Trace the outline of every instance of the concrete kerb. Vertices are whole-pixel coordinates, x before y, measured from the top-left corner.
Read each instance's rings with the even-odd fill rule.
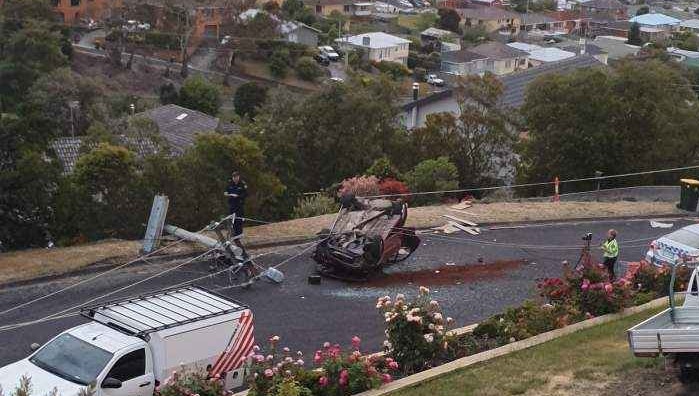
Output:
[[[557,338],[571,334],[584,329],[621,319],[625,317],[651,309],[657,308],[667,305],[668,297],[661,297],[645,304],[625,309],[619,313],[603,315],[531,337],[523,340],[514,342],[500,347],[458,359],[430,369],[402,378],[380,387],[354,395],[355,396],[377,396],[388,395],[397,391],[416,386],[422,383],[436,379],[451,372],[485,361],[547,342]],[[451,331],[458,335],[472,333],[477,324],[471,324]],[[244,390],[232,396],[244,396],[248,395],[248,390]],[[384,352],[378,352],[369,356],[382,356]]]

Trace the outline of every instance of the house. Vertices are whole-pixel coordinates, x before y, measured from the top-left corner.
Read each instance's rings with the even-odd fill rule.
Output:
[[[316,15],[323,16],[328,16],[334,12],[336,12],[344,15],[355,16],[368,16],[372,14],[373,2],[360,2],[348,0],[304,0],[304,4],[312,9]]]
[[[98,145],[94,142],[90,142],[84,137],[76,136],[78,137],[62,137],[52,140],[49,144],[49,149],[56,157],[62,168],[63,175],[69,175],[75,170],[75,166],[80,156]],[[145,138],[135,138],[122,135],[116,138],[118,144],[128,148],[135,153],[137,157],[142,158],[151,155],[157,154],[158,150],[157,146],[152,140]],[[84,147],[87,143],[88,147]]]
[[[623,38],[615,36],[597,36],[592,43],[607,53],[609,59],[616,60],[631,56],[637,55],[642,48],[639,46],[631,45],[626,43],[626,38]]]
[[[98,21],[108,19],[117,14],[117,10],[121,7],[121,0],[52,0],[53,7],[59,21],[69,25],[82,25],[89,24],[89,20]],[[0,0],[0,5],[3,3]]]
[[[519,50],[523,51],[529,54],[529,62],[530,66],[538,66],[545,63],[557,62],[577,56],[576,55],[576,51],[568,51],[555,47],[546,47],[520,42],[515,42],[511,43],[508,43],[507,46]]]
[[[685,20],[680,22],[679,26],[680,30],[684,31],[688,31],[696,34],[699,33],[699,19],[688,19],[690,20]]]
[[[592,24],[592,29],[591,33],[596,36],[615,36],[624,38],[628,38],[628,32],[632,24],[627,20],[621,20],[619,21],[609,21],[602,23],[598,21]]]
[[[657,29],[670,32],[671,31],[678,27],[681,21],[678,19],[665,15],[661,13],[649,13],[647,14],[639,15],[629,19],[629,23],[635,23],[639,24],[642,28],[646,27],[647,28]]]
[[[182,153],[193,144],[197,133],[209,132],[232,133],[239,131],[238,126],[230,123],[222,122],[220,119],[198,111],[189,109],[173,104],[168,104],[139,113],[135,116],[144,116],[151,119],[158,127],[159,134],[167,143],[172,153],[177,155]]]
[[[593,57],[603,64],[608,65],[608,53],[600,47],[593,44],[587,43],[584,39],[580,44],[576,46],[567,46],[561,47],[562,50],[580,55],[588,55]]]
[[[596,19],[607,20],[619,20],[627,18],[627,7],[618,0],[589,0],[580,3],[578,6],[582,14],[594,20]]]
[[[442,53],[441,70],[444,73],[456,75],[465,75],[474,74],[483,75],[486,71],[498,75],[508,74],[527,67],[528,53],[519,49],[513,48],[499,42],[489,42],[465,50],[446,52]]]
[[[373,32],[350,36],[345,38],[335,39],[336,43],[345,50],[357,48],[364,50],[366,58],[370,61],[378,62],[383,61],[388,61],[400,63],[406,65],[409,52],[409,47],[410,41],[405,39],[381,32]]]
[[[553,31],[557,30],[562,31],[564,28],[564,22],[542,13],[535,13],[531,12],[529,13],[522,13],[520,17],[520,31],[530,31],[534,30]]]
[[[422,46],[432,46],[436,52],[455,51],[460,50],[461,48],[459,37],[453,32],[446,30],[431,27],[421,32],[420,37]]]
[[[503,85],[503,93],[498,105],[508,108],[520,108],[524,103],[527,86],[540,77],[558,73],[568,73],[580,69],[594,67],[606,67],[590,55],[583,55],[557,62],[549,63],[538,67],[520,71],[499,77]],[[452,89],[448,89],[404,104],[402,108],[401,122],[409,129],[424,126],[428,115],[443,112],[459,113],[459,107]]]
[[[462,19],[461,23],[467,28],[481,28],[488,33],[504,30],[503,31],[515,32],[519,31],[519,27],[521,20],[521,15],[517,13],[496,7],[477,7],[472,7],[455,9]]]
[[[321,32],[320,30],[298,21],[291,22],[283,22],[280,27],[281,35],[289,42],[301,44],[314,48],[318,46],[318,36]]]

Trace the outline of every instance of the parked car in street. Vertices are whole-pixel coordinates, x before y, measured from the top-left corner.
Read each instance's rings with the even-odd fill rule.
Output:
[[[329,58],[325,55],[322,53],[315,53],[313,57],[316,61],[317,63],[322,65],[325,66],[329,66],[330,62]]]
[[[440,78],[438,78],[436,74],[428,74],[426,77],[426,81],[428,84],[440,87],[444,86],[444,80]]]
[[[69,329],[56,336],[25,359],[0,368],[0,386],[8,392],[13,392],[23,374],[30,377],[34,395],[56,394],[63,396],[74,396],[91,384],[96,384],[95,396],[153,396],[156,385],[164,383],[174,370],[210,368],[209,374],[223,377],[226,389],[232,389],[243,384],[245,366],[240,364],[240,357],[247,356],[254,342],[252,331],[252,314],[246,306],[201,288],[192,286],[153,293],[82,308],[81,313],[89,322]]]
[[[682,228],[661,237],[651,242],[649,249],[646,254],[646,261],[657,266],[668,265],[675,265],[679,259],[688,256],[695,256],[699,255],[699,224],[694,224]]]
[[[322,46],[318,47],[319,50],[321,54],[325,55],[330,61],[338,61],[340,58],[339,54],[330,46],[329,45],[327,46]]]

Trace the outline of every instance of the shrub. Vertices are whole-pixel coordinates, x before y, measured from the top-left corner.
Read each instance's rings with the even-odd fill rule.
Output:
[[[625,278],[628,279],[634,289],[641,293],[652,293],[654,298],[661,297],[668,294],[671,277],[671,267],[664,265],[659,267],[642,260],[641,262],[629,264],[629,272]],[[676,272],[675,291],[684,291],[691,275],[691,270],[684,266],[677,268]]]
[[[316,194],[304,197],[303,197],[298,200],[296,205],[293,210],[293,218],[301,218],[312,217],[336,212],[338,209],[338,205],[334,199],[324,194]]]
[[[156,390],[159,396],[184,396],[188,395],[211,396],[220,396],[224,394],[224,387],[221,379],[209,379],[207,371],[201,370],[187,370],[183,368],[178,371],[173,372],[171,376],[166,379]]]
[[[525,301],[521,306],[507,309],[504,314],[496,315],[482,322],[474,329],[473,336],[477,339],[493,340],[497,345],[501,345],[519,340],[525,339],[538,334],[556,329],[570,324],[572,318],[567,306],[547,304],[540,305],[532,301]]]
[[[342,396],[354,394],[378,387],[383,383],[392,381],[392,375],[399,367],[393,359],[373,356],[364,356],[360,351],[361,340],[356,336],[352,338],[352,350],[345,354],[338,344],[325,343],[322,348],[314,352],[313,361],[317,369],[307,369],[301,352],[292,355],[289,348],[278,349],[279,337],[271,337],[268,349],[266,353],[256,346],[249,358],[251,362],[251,375],[247,378],[251,396],[282,396],[295,395]]]
[[[320,67],[315,60],[310,57],[301,57],[298,61],[295,68],[297,74],[300,79],[308,81],[312,81],[319,77],[323,74],[323,70]]]
[[[219,87],[199,75],[195,75],[186,79],[181,87],[177,104],[189,109],[197,110],[210,115],[215,116],[218,112],[221,102]]]
[[[406,184],[402,182],[392,178],[387,178],[380,181],[379,186],[380,193],[383,195],[396,195],[395,198],[399,198],[403,200],[408,200],[409,198],[410,191]]]
[[[393,80],[398,80],[411,74],[410,73],[409,69],[405,66],[403,64],[391,61],[381,61],[373,64],[377,69],[383,73],[388,74]]]
[[[374,176],[359,176],[357,177],[349,178],[342,181],[338,192],[338,196],[341,197],[345,195],[352,194],[356,196],[371,196],[380,194],[379,183],[379,179]]]
[[[369,168],[367,169],[366,174],[368,176],[374,176],[382,180],[387,178],[391,178],[398,179],[398,175],[399,173],[397,169],[391,162],[389,158],[384,156],[375,160]]]
[[[275,50],[270,57],[269,64],[270,73],[277,78],[284,78],[287,74],[288,67],[290,59],[288,50],[282,49],[280,50]]]
[[[259,107],[263,105],[267,98],[267,87],[261,85],[255,82],[247,82],[238,87],[235,92],[233,100],[234,107],[236,114],[242,117],[247,116],[251,118],[254,118]]]
[[[386,331],[387,339],[384,344],[387,352],[402,368],[403,373],[409,374],[438,364],[448,356],[449,342],[451,338],[448,334],[448,326],[452,323],[452,319],[445,317],[438,302],[430,298],[429,289],[422,286],[416,299],[408,302],[403,294],[398,294],[394,302],[387,296],[380,298],[377,303],[377,308],[383,312],[386,324]]]
[[[458,180],[459,176],[456,166],[446,157],[438,157],[440,158],[426,160],[419,163],[406,177],[409,186],[412,192],[417,192],[452,190],[458,188]],[[435,200],[434,196],[425,196],[418,198],[421,203],[427,202],[431,200]]]

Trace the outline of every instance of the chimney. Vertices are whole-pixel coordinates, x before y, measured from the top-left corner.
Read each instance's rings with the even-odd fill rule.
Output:
[[[419,83],[416,82],[412,84],[413,99],[414,101],[418,100],[419,96]]]
[[[370,46],[370,37],[368,36],[363,36],[362,38],[362,42],[363,46]]]

